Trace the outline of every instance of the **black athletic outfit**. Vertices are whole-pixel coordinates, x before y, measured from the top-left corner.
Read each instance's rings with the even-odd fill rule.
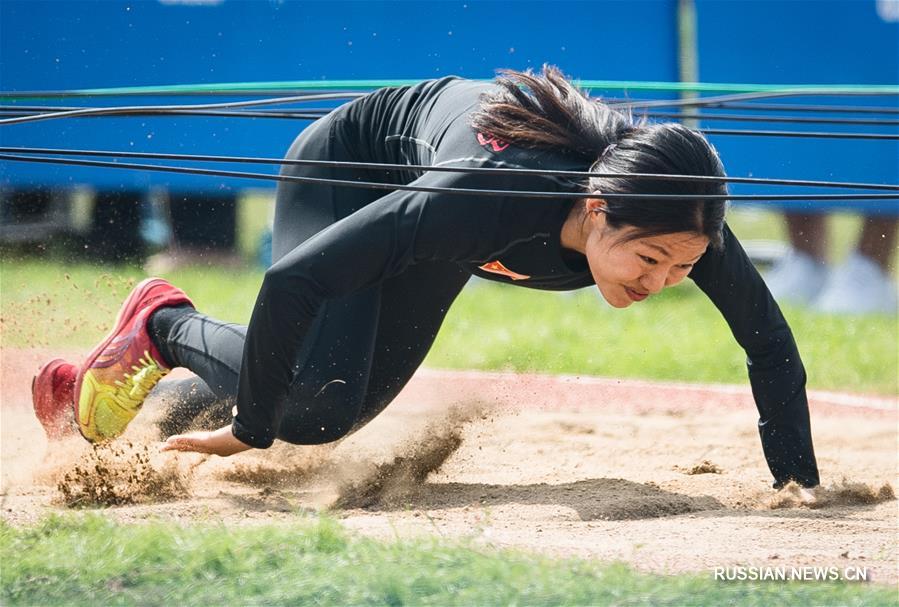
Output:
[[[561,228],[574,203],[572,199],[537,199],[362,189],[282,182],[278,190],[273,239],[274,263],[265,276],[248,328],[223,323],[187,309],[156,314],[153,325],[163,354],[173,364],[193,369],[219,396],[236,395],[237,414],[233,421],[233,435],[251,447],[266,448],[277,438],[300,445],[332,442],[369,421],[390,403],[424,359],[448,309],[471,275],[537,289],[568,290],[594,285],[584,256],[561,249]],[[467,118],[491,84],[446,78],[409,87],[383,89],[339,108],[302,132],[286,156],[292,158],[448,166],[588,170],[583,160],[554,151],[520,149],[473,130]],[[777,486],[793,478],[808,487],[818,484],[805,389],[806,376],[792,334],[766,286],[729,229],[725,228],[724,249],[705,253],[689,275],[721,311],[748,357],[749,375],[761,419],[759,425],[764,451]],[[285,166],[284,174],[446,187],[555,192],[582,192],[577,182],[556,177]]]

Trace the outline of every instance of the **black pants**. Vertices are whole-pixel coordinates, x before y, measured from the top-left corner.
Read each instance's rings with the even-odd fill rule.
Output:
[[[295,359],[289,404],[277,435],[279,439],[296,444],[319,444],[334,441],[370,421],[394,399],[425,357],[450,306],[471,275],[455,263],[432,262],[413,265],[406,272],[369,289],[325,304]],[[236,393],[246,331],[246,326],[224,323],[189,309],[160,310],[150,322],[161,352],[170,364],[191,369],[207,386],[182,384],[179,389],[185,395],[181,407],[193,412],[215,406],[228,408]],[[309,237],[382,196],[383,191],[283,182],[278,186],[273,237],[273,258],[275,262]],[[351,153],[354,144],[335,128],[336,121],[345,119],[340,109],[304,130],[288,151],[288,158],[335,160],[353,160]],[[378,180],[375,171],[355,172],[345,169],[285,166],[284,174],[346,179]]]

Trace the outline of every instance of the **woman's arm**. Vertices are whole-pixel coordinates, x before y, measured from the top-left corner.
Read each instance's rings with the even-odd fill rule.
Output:
[[[724,225],[724,250],[707,252],[689,275],[721,312],[731,329],[736,340],[746,352],[749,377],[753,394],[760,416],[758,426],[765,455],[777,489],[792,479],[807,488],[819,485],[819,476],[812,441],[806,391],[806,376],[792,332],[762,279],[729,227]]]

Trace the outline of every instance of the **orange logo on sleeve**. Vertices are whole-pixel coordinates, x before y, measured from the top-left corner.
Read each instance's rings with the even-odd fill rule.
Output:
[[[479,267],[482,271],[506,276],[514,280],[521,280],[530,279],[529,275],[520,274],[506,268],[499,260],[486,263]]]

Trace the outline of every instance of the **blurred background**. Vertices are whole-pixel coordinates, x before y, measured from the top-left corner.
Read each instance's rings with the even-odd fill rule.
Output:
[[[538,68],[544,62],[555,64],[576,78],[633,81],[799,84],[806,83],[895,84],[899,70],[899,2],[888,0],[789,2],[694,0],[645,0],[634,2],[306,2],[219,0],[154,0],[123,2],[5,0],[0,8],[0,87],[4,92],[47,91],[157,85],[263,82],[293,80],[423,79],[451,75],[489,79],[497,68]],[[200,176],[1,162],[2,242],[38,242],[53,236],[84,237],[88,255],[133,257],[176,246],[197,256],[227,261],[236,252],[266,260],[265,241],[257,221],[267,217],[272,183]],[[1,127],[2,145],[280,157],[308,120],[165,116],[69,120]],[[732,175],[897,183],[898,149],[895,142],[723,136],[711,136]],[[789,210],[807,215],[847,209],[895,216],[895,203],[842,203],[838,206],[795,202]],[[199,103],[210,98],[157,95],[91,99],[93,105]],[[788,97],[782,104],[884,105],[884,98],[858,96],[846,99]],[[637,89],[592,90],[596,96],[637,98],[674,96],[678,93]],[[782,256],[789,248],[769,242],[753,251],[762,262]],[[754,122],[747,127],[821,130],[821,126]],[[748,125],[716,118],[715,128],[744,128]],[[43,105],[62,105],[73,100],[44,99]],[[848,124],[827,130],[857,130],[866,128]],[[846,116],[838,111],[818,118]],[[217,95],[215,102],[237,98]],[[885,103],[896,108],[895,95]]]

